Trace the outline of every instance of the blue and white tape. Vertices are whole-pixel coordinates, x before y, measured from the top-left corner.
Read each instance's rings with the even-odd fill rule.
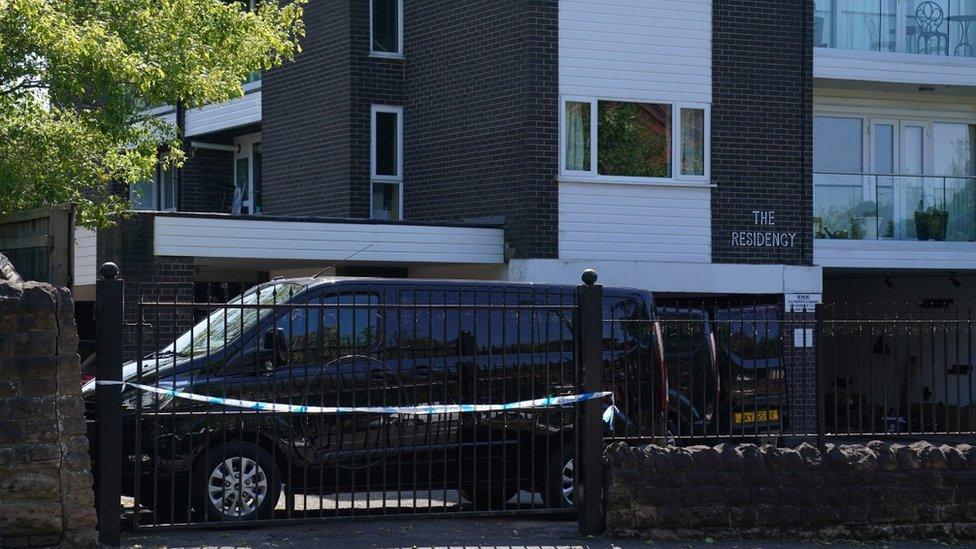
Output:
[[[414,415],[424,415],[491,412],[553,408],[591,400],[612,397],[612,393],[608,391],[549,397],[501,404],[432,404],[400,407],[380,406],[314,406],[277,403],[271,403],[196,394],[173,389],[157,387],[128,382],[99,380],[97,385],[120,385],[123,389],[127,386],[166,396],[199,402],[265,412],[305,414],[339,414],[360,413]],[[612,403],[603,414],[603,420],[612,426],[616,408]]]

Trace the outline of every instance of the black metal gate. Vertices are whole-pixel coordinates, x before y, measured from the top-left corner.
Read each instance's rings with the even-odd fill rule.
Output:
[[[98,509],[103,543],[117,544],[120,521],[135,528],[192,524],[211,525],[365,516],[578,513],[583,532],[599,531],[604,422],[600,420],[610,401],[601,394],[601,287],[591,284],[577,287],[388,285],[381,282],[314,282],[271,281],[225,303],[162,300],[160,288],[140,288],[135,322],[122,323],[122,282],[108,266],[98,287],[99,349],[95,409]]]

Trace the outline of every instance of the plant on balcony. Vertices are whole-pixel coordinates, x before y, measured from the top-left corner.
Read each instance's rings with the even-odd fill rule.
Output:
[[[915,222],[917,239],[920,241],[932,240],[937,241],[944,241],[946,236],[949,213],[933,206],[925,210],[915,211]]]

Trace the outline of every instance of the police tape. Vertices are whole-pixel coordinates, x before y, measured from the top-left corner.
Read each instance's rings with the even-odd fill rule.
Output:
[[[614,415],[619,413],[613,402],[612,393],[607,391],[548,397],[501,404],[432,404],[412,406],[317,406],[271,403],[204,395],[122,381],[98,380],[95,384],[103,386],[121,386],[122,390],[129,387],[166,396],[199,402],[257,411],[302,414],[352,414],[356,413],[377,414],[426,415],[533,410],[559,407],[597,399],[611,397],[611,405],[602,413],[603,421],[612,426]]]

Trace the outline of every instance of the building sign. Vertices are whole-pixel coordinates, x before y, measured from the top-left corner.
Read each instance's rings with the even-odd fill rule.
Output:
[[[755,228],[750,230],[731,231],[731,245],[735,247],[761,247],[795,248],[799,243],[798,233],[778,230],[775,226],[775,210],[752,210]]]
[[[787,312],[813,312],[816,305],[822,303],[822,294],[816,293],[786,293],[785,298],[784,310]]]

